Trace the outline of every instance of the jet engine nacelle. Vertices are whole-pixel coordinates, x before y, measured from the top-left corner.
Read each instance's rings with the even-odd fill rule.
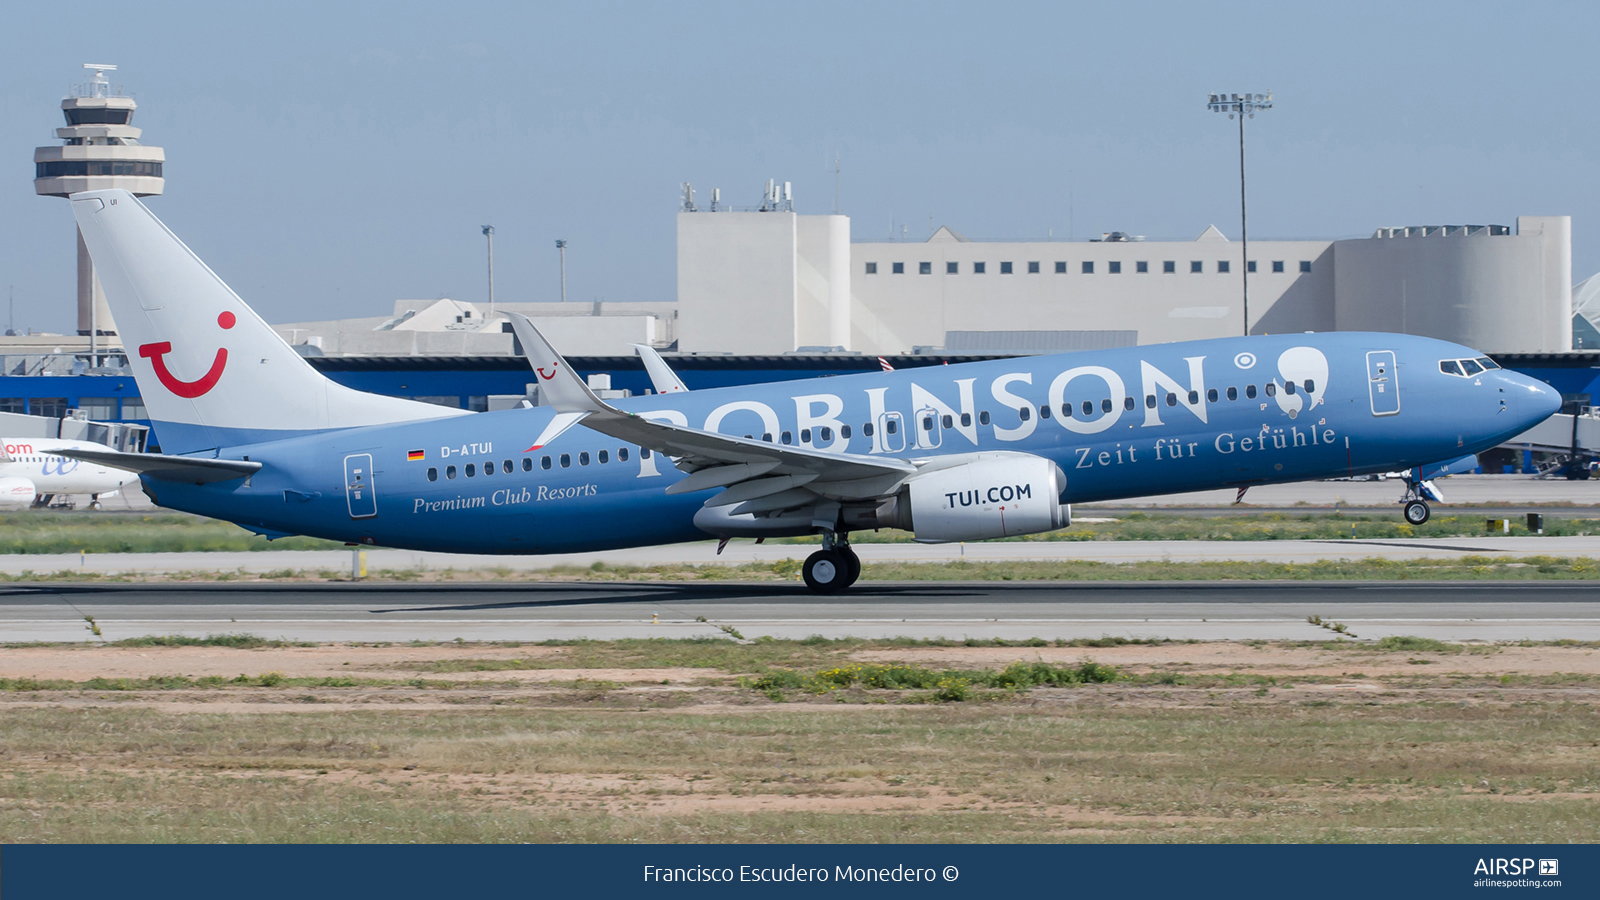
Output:
[[[7,506],[26,506],[31,504],[35,498],[36,492],[34,483],[26,478],[14,476],[0,477],[0,505]]]
[[[1070,507],[1058,501],[1066,486],[1066,476],[1057,464],[1041,457],[1020,453],[997,453],[944,459],[908,479],[897,496],[880,506],[876,516],[880,523],[911,530],[918,542],[948,542],[980,540],[1030,534],[1058,529],[1070,525]]]

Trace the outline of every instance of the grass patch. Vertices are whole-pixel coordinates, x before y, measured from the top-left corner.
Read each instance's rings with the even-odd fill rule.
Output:
[[[30,510],[0,513],[0,554],[112,553],[223,551],[313,550],[344,549],[343,543],[298,536],[271,541],[228,522],[187,514],[162,511],[146,513]]]
[[[1460,644],[1450,644],[1434,639],[1403,635],[1383,637],[1373,645],[1374,649],[1382,651],[1433,652],[1459,654],[1465,649]]]
[[[1110,683],[1124,678],[1116,668],[1086,660],[1074,667],[1057,666],[1041,662],[1018,662],[1002,670],[936,670],[910,664],[851,664],[808,673],[779,669],[743,681],[745,686],[766,694],[773,699],[782,699],[784,691],[795,690],[813,694],[825,694],[846,689],[903,691],[912,690],[933,690],[932,699],[948,702],[969,700],[973,686],[1018,691],[1040,686],[1063,686]]]
[[[1396,509],[1392,512],[1363,511],[1354,513],[1263,513],[1231,516],[1186,516],[1179,512],[1129,512],[1107,509],[1084,511],[1085,516],[1110,518],[1110,522],[1079,523],[1055,532],[1001,539],[1014,542],[1116,540],[1182,540],[1237,541],[1437,538],[1485,536],[1483,515],[1435,515],[1421,527],[1406,523]],[[1546,518],[1544,536],[1579,536],[1600,534],[1600,518]],[[912,540],[910,533],[891,529],[851,536],[854,543],[898,543]],[[771,543],[820,544],[820,537],[774,539]],[[1511,535],[1534,535],[1520,519],[1513,519]]]
[[[190,646],[223,647],[239,649],[279,648],[296,646],[303,647],[317,646],[310,642],[292,642],[280,639],[267,639],[254,635],[241,633],[237,634],[207,635],[202,638],[189,637],[181,635],[151,635],[108,642],[111,647],[183,647]]]

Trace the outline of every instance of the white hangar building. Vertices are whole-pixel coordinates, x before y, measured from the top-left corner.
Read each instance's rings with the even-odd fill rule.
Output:
[[[765,355],[833,349],[868,354],[1049,352],[1231,336],[1244,328],[1240,247],[1212,225],[1192,241],[1147,241],[1113,233],[1098,241],[978,242],[943,227],[925,242],[852,242],[846,215],[799,215],[772,187],[760,211],[699,211],[688,192],[677,222],[678,352]],[[1380,228],[1369,238],[1346,240],[1263,240],[1250,242],[1249,325],[1251,333],[1370,330],[1428,335],[1495,352],[1563,352],[1573,348],[1570,216],[1524,216],[1514,226],[1470,225]]]

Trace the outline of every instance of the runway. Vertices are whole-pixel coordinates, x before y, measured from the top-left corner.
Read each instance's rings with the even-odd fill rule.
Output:
[[[1120,636],[1129,638],[1319,640],[1338,636],[1305,620],[1314,615],[1344,624],[1359,640],[1406,634],[1450,640],[1600,640],[1600,593],[1591,582],[1542,582],[1396,582],[998,583],[863,583],[843,596],[818,597],[793,584],[570,583],[449,585],[340,584],[10,585],[0,588],[0,638],[7,642],[94,640],[83,617],[91,616],[109,641],[148,635],[245,633],[299,641],[515,640],[724,637],[724,625],[746,638],[863,637],[1062,639]]]

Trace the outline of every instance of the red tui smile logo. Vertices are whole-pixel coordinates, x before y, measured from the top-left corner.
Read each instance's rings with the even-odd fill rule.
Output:
[[[217,383],[226,365],[228,351],[224,348],[218,349],[211,367],[202,377],[193,381],[183,381],[174,376],[168,368],[164,356],[172,350],[172,343],[165,341],[139,346],[139,357],[150,359],[157,378],[171,393],[184,398],[193,399],[208,393]],[[224,330],[231,329],[236,323],[236,317],[232,312],[224,311],[217,318],[218,325]]]

